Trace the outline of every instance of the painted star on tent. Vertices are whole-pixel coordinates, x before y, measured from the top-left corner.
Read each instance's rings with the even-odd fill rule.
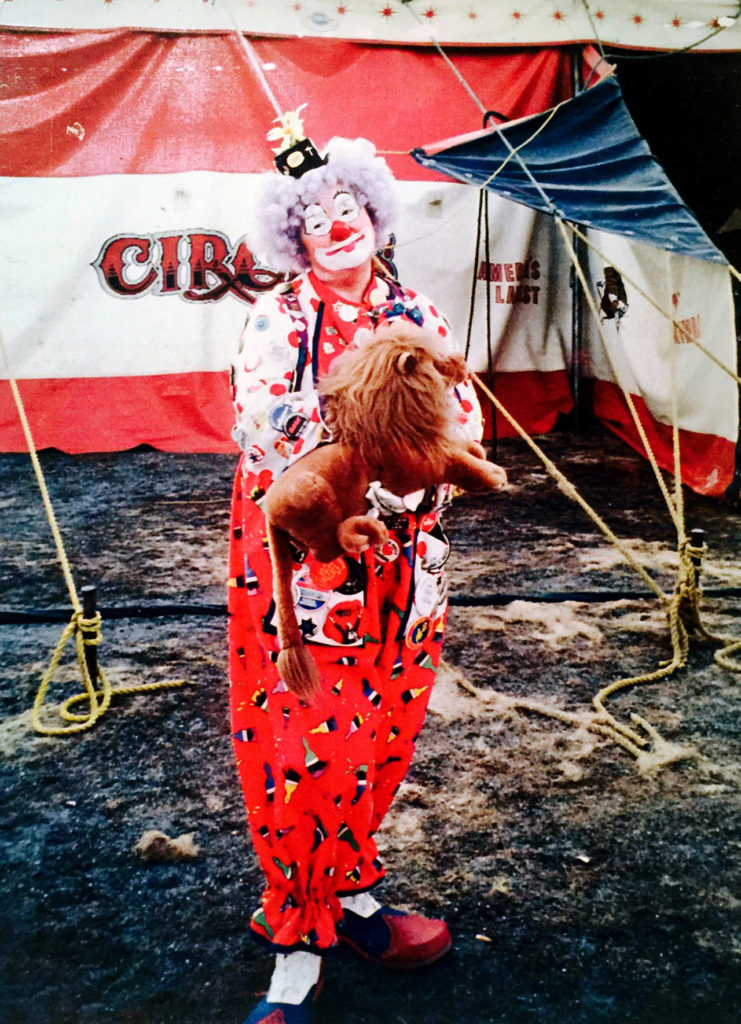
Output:
[[[436,13],[435,9],[430,7],[423,12],[423,16],[428,19],[431,19],[435,17]]]
[[[337,12],[339,15],[343,15],[347,13],[348,9],[346,5],[342,4],[336,8]]]
[[[475,20],[479,17],[476,11],[472,9],[473,10],[470,10],[468,14],[468,18],[471,20]]]
[[[671,25],[676,28],[680,27],[682,23],[681,18],[677,16],[675,16],[671,21]]]
[[[395,13],[393,9],[387,5],[381,9],[379,13],[385,18],[389,18]]]
[[[641,25],[642,24],[644,19],[642,15],[637,13],[632,18],[633,23],[637,25]]]
[[[522,15],[519,10],[515,10],[512,14],[513,19],[518,20],[522,19]]]
[[[599,20],[603,20],[605,16],[604,12],[600,9],[595,12],[595,18]]]
[[[554,20],[558,21],[562,21],[565,17],[562,11],[556,10],[552,16]]]

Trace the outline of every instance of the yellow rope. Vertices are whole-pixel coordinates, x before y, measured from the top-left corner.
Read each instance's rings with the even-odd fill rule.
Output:
[[[638,676],[618,680],[601,690],[593,699],[593,705],[603,718],[625,735],[629,732],[607,712],[603,702],[608,696],[621,689],[655,681],[685,667],[689,651],[690,638],[703,642],[724,643],[725,647],[715,653],[714,660],[722,667],[732,671],[741,671],[741,664],[730,657],[741,648],[741,640],[732,640],[713,633],[704,626],[701,614],[701,591],[698,580],[702,558],[706,551],[706,546],[698,547],[693,545],[686,539],[679,545],[679,562],[678,577],[668,611],[668,619],[673,651],[672,659],[653,672]],[[653,730],[646,728],[646,723],[636,715],[631,715],[632,720],[651,735]],[[644,746],[647,740],[635,734],[629,737],[637,746]]]
[[[672,388],[672,426],[674,481],[674,499],[670,496],[630,394],[620,381],[614,367],[595,301],[562,220],[556,218],[566,248],[579,279],[585,297],[595,320],[598,332],[614,377],[623,394],[677,531],[678,571],[674,594],[666,610],[673,653],[671,659],[655,671],[617,680],[599,691],[592,700],[600,717],[606,721],[613,739],[619,743],[618,734],[632,747],[640,748],[656,737],[656,731],[638,715],[631,715],[631,720],[648,735],[648,739],[618,721],[604,707],[604,699],[619,690],[655,681],[685,667],[689,651],[689,634],[698,639],[728,643],[727,639],[712,636],[701,621],[698,571],[705,549],[693,547],[688,540],[685,527],[676,387]],[[729,655],[741,647],[741,642],[733,641],[715,656],[716,662],[726,668],[741,670]],[[590,243],[573,225],[568,224],[573,233]],[[651,298],[653,306],[660,308]]]
[[[589,725],[590,729],[609,738],[635,757],[639,757],[643,748],[660,737],[657,730],[637,714],[630,715],[633,728],[621,722],[604,707],[605,700],[619,690],[653,682],[670,675],[686,665],[689,649],[690,634],[698,639],[727,642],[724,638],[712,636],[702,623],[700,609],[700,592],[698,584],[698,568],[706,549],[693,546],[687,539],[682,525],[678,547],[679,562],[677,580],[672,597],[668,598],[663,591],[566,477],[474,372],[472,379],[501,414],[535,453],[562,491],[579,505],[597,527],[657,596],[666,612],[672,648],[672,658],[652,672],[616,680],[600,690],[592,700],[597,716]],[[741,671],[741,665],[730,656],[741,648],[741,641],[733,641],[716,654],[715,659],[720,666],[736,671]]]
[[[689,639],[688,630],[682,616],[685,605],[691,597],[684,580],[676,586],[667,611],[667,616],[672,647],[672,658],[654,671],[619,679],[604,687],[593,697],[592,703],[600,718],[607,723],[608,730],[613,731],[638,748],[645,747],[649,741],[646,737],[620,722],[605,708],[604,701],[619,690],[657,681],[685,667],[689,650]],[[634,725],[641,725],[647,733],[645,720],[634,714],[630,716]]]
[[[65,735],[91,728],[108,708],[114,695],[148,692],[156,689],[177,687],[185,683],[184,679],[160,681],[113,688],[103,670],[98,665],[96,682],[91,679],[85,655],[85,646],[100,645],[102,638],[100,630],[101,618],[99,612],[91,619],[85,619],[61,534],[36,449],[20,392],[15,379],[10,373],[2,335],[0,333],[0,346],[10,385],[49,523],[73,609],[71,620],[63,631],[37,692],[32,711],[32,720],[35,730],[42,735],[51,736]],[[74,635],[78,666],[84,690],[68,699],[57,709],[59,715],[69,725],[55,726],[42,723],[41,710],[66,645]],[[82,701],[87,701],[88,707],[85,713],[69,711],[71,706]]]
[[[102,641],[100,612],[92,619],[85,619],[81,613],[75,612],[63,631],[39,686],[32,710],[32,722],[35,730],[41,735],[50,736],[66,735],[91,728],[108,709],[114,696],[141,693],[184,685],[187,680],[181,679],[165,680],[126,686],[112,687],[106,673],[97,665],[97,681],[92,681],[85,654],[85,648],[90,645],[99,645]],[[42,720],[42,710],[49,688],[52,683],[66,645],[74,636],[78,667],[84,690],[68,698],[54,709],[56,713],[67,725],[50,725]],[[85,700],[88,706],[85,712],[72,712],[71,707]]]
[[[534,440],[502,404],[494,394],[484,383],[477,374],[472,373],[471,378],[500,413],[534,452],[554,479],[561,490],[581,507],[604,535],[620,552],[626,561],[641,578],[663,604],[668,604],[668,600],[663,591],[643,567],[635,560],[630,552],[593,508],[589,504]]]
[[[677,509],[669,493],[632,397],[629,391],[623,386],[615,369],[596,305],[582,268],[566,230],[566,226],[561,218],[555,218],[566,249],[582,287],[583,293],[594,317],[599,335],[614,378],[621,390],[651,466],[675,527],[679,530],[679,522]]]
[[[82,615],[82,610],[62,538],[41,467],[20,393],[15,379],[10,375],[9,382],[18,413],[44,506],[55,543],[59,560],[72,605],[76,613]],[[3,340],[0,336],[0,346]]]
[[[741,672],[741,663],[730,656],[741,649],[741,640],[737,640],[715,653],[714,659],[718,665],[728,670],[735,672]]]
[[[492,174],[479,186],[479,190],[485,189],[501,172],[511,159],[515,157],[519,152],[533,141],[547,126],[566,101],[563,101],[551,109],[548,116],[538,128],[525,140],[518,146],[513,148]]]
[[[741,641],[710,633],[702,623],[697,569],[706,550],[692,547],[687,538],[685,525],[676,388],[672,388],[672,421],[674,484],[674,500],[670,499],[630,394],[621,384],[614,369],[596,305],[574,250],[566,233],[564,223],[559,220],[559,227],[597,326],[598,332],[614,376],[625,398],[657,478],[676,527],[679,564],[675,598],[678,608],[677,614],[691,626],[692,633],[695,638],[726,645],[713,656],[718,665],[734,672],[741,671],[741,664],[730,656],[741,648]],[[670,624],[674,656],[664,674],[668,675],[677,668],[684,667],[687,652],[679,653],[683,645],[679,633],[681,625],[672,626],[672,603],[669,608]],[[689,333],[637,285],[624,276],[650,303],[691,341]],[[570,222],[568,228],[603,258],[608,259]],[[740,384],[741,380],[700,344],[699,348]],[[631,680],[619,681],[625,686],[645,681],[643,677],[636,677]],[[741,274],[730,264],[729,271],[741,281]]]
[[[620,722],[604,709],[603,700],[616,690],[643,681],[647,682],[669,674],[686,662],[685,634],[676,614],[676,597],[670,601],[655,581],[637,561],[614,533],[540,447],[475,373],[471,378],[538,457],[563,492],[580,506],[612,545],[618,549],[626,561],[650,588],[665,608],[669,618],[674,654],[668,666],[649,674],[650,678],[635,677],[619,680],[599,692],[593,702],[602,721],[595,721],[589,726],[595,731],[607,736],[635,756],[639,755],[641,747],[645,746],[647,741],[634,730]]]
[[[85,647],[87,643],[100,643],[100,615],[93,620],[84,619],[81,612],[75,611],[72,616],[70,623],[66,626],[52,655],[49,666],[43,676],[35,698],[32,713],[32,721],[36,731],[44,735],[58,735],[70,732],[76,732],[91,727],[109,706],[111,698],[110,684],[102,670],[98,668],[98,675],[101,685],[100,690],[96,690],[90,675],[85,657]],[[58,712],[61,718],[75,724],[59,727],[53,727],[44,724],[41,719],[41,709],[67,643],[74,635],[78,664],[85,691],[61,705]],[[69,704],[85,698],[89,704],[88,715],[72,714],[69,710]],[[86,634],[94,633],[94,639],[90,639]]]

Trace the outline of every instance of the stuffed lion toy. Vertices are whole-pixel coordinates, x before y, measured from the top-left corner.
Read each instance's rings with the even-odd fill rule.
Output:
[[[400,496],[448,482],[466,490],[503,489],[508,481],[504,469],[485,460],[483,447],[459,437],[452,388],[466,378],[466,366],[462,355],[444,350],[437,335],[411,324],[396,322],[377,329],[368,342],[341,355],[319,386],[333,440],[300,457],[271,485],[264,503],[273,571],[273,586],[280,650],[276,665],[289,690],[308,701],[320,684],[318,669],[303,641],[296,618],[291,589],[295,548],[306,551],[321,562],[330,562],[346,553],[357,555],[389,540],[385,524],[369,512],[366,495],[372,482],[379,481],[385,489]]]

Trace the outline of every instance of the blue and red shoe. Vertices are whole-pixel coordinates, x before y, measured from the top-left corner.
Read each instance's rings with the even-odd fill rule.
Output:
[[[267,997],[263,997],[247,1018],[242,1024],[311,1024],[311,1011],[313,1000],[313,993],[310,993],[302,1003],[296,1005],[281,1002],[275,1003],[267,1001]]]
[[[311,1024],[311,1016],[313,1003],[319,995],[323,986],[323,971],[317,983],[313,985],[301,1003],[295,1004],[280,1002],[270,1002],[266,993],[242,1024]]]
[[[367,918],[346,909],[337,927],[338,938],[371,962],[393,969],[406,970],[418,968],[435,962],[447,953],[453,943],[446,923],[439,919],[432,919],[416,914],[408,914],[386,906],[382,906]]]

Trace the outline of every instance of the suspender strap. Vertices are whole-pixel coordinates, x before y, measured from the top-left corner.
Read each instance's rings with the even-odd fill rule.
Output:
[[[290,392],[298,391],[301,387],[304,372],[308,356],[309,342],[307,321],[302,312],[298,298],[295,292],[291,289],[284,293],[284,299],[299,340],[296,366],[293,373],[289,389]]]
[[[317,314],[312,344],[312,370],[314,387],[317,389],[318,382],[317,373],[317,369],[319,365],[319,340],[321,335],[323,319],[325,308],[325,303],[320,301]],[[325,404],[322,395],[318,393],[319,410],[322,422],[325,422]]]
[[[313,382],[316,389],[318,381],[317,374],[317,370],[319,363],[319,340],[321,335],[325,305],[324,301],[320,301],[317,311],[315,326],[312,341],[312,362]]]
[[[307,322],[300,305],[298,297],[294,290],[290,289],[284,293],[284,298],[299,341],[297,359],[289,390],[293,392],[298,391],[301,387],[309,352],[309,339]],[[315,328],[312,340],[312,350],[314,383],[316,387],[316,368],[318,364],[318,345],[322,327],[325,303],[321,300],[317,313]],[[398,300],[405,304],[409,303],[409,298],[400,285],[394,280],[387,278],[386,283],[389,289],[390,300]]]

